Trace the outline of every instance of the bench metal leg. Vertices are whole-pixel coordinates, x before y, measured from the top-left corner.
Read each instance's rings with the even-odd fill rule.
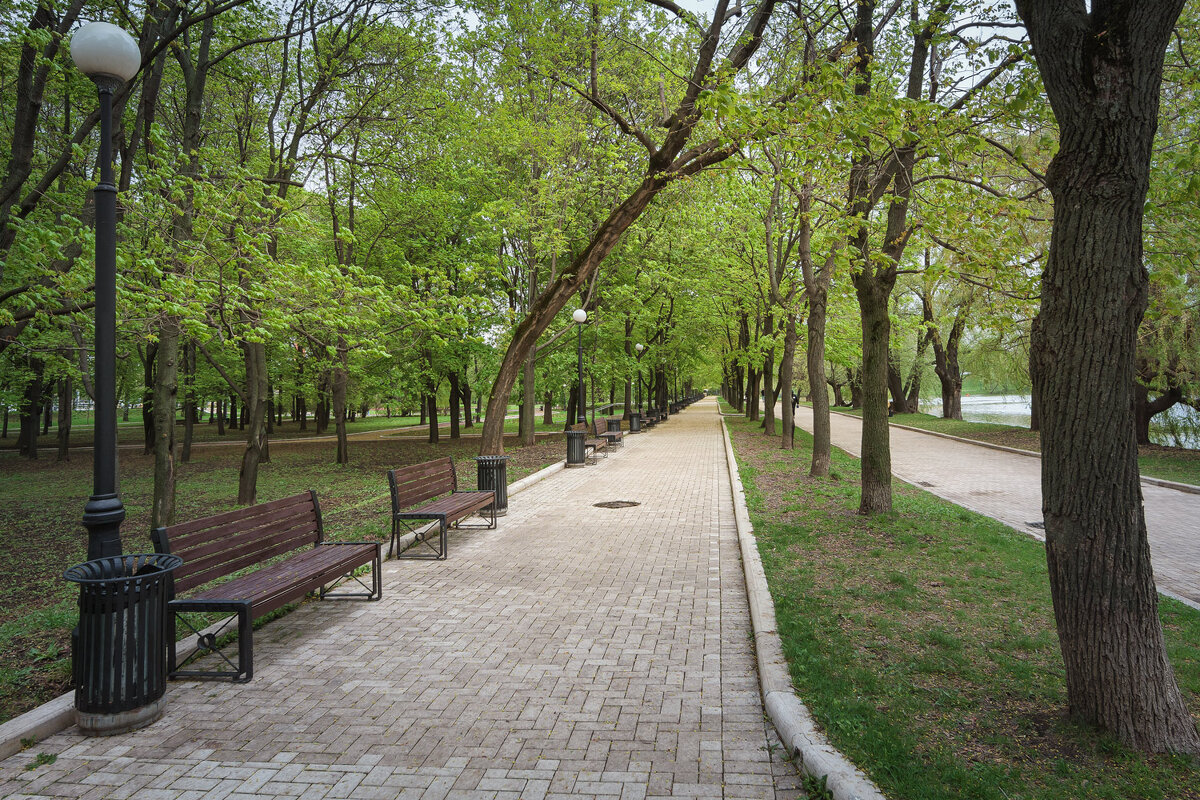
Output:
[[[253,633],[250,603],[210,603],[206,605],[200,600],[196,604],[170,610],[168,625],[168,678],[229,679],[236,683],[247,683],[253,678]],[[184,620],[185,626],[197,636],[195,649],[180,663],[177,658],[176,632],[178,615],[182,613],[203,611],[234,612],[238,628],[238,659],[236,664],[222,652],[217,643],[225,626],[212,633],[203,633]],[[187,670],[181,668],[193,660],[208,654],[215,655],[232,669],[226,670]]]

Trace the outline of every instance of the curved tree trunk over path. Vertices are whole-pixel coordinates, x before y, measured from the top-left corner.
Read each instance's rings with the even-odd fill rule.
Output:
[[[1136,335],[1147,302],[1148,278],[1142,260],[1142,223],[1165,48],[1184,1],[1104,2],[1062,4],[1056,0],[1017,0],[1060,131],[1060,147],[1046,176],[1055,202],[1049,258],[1042,282],[1042,306],[1033,330],[1032,376],[1041,411],[1043,504],[1048,568],[1071,714],[1111,732],[1128,745],[1142,750],[1200,753],[1200,735],[1178,688],[1164,646],[1142,502],[1132,412]]]

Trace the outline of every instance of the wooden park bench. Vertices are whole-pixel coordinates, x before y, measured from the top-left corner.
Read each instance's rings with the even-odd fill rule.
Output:
[[[398,551],[400,536],[407,532],[416,533],[416,541],[426,544],[431,551],[403,555],[397,551],[397,558],[445,559],[447,552],[447,532],[450,525],[460,529],[462,520],[478,515],[489,521],[486,528],[496,528],[495,492],[491,490],[469,491],[458,491],[456,474],[452,458],[447,457],[391,470],[387,472],[392,504],[392,534],[388,554],[390,558],[394,549]],[[436,547],[430,543],[428,535],[433,528],[430,524],[417,529],[410,525],[410,521],[423,521],[436,523],[438,534]],[[418,503],[425,504],[413,508]]]
[[[320,597],[354,597],[377,601],[382,595],[380,542],[324,542],[320,508],[315,492],[309,492],[184,523],[153,529],[152,539],[156,552],[177,554],[184,564],[174,571],[168,604],[168,677],[230,678],[235,682],[248,682],[253,676],[252,621],[316,591]],[[224,626],[215,633],[204,634],[180,615],[191,612],[225,612],[235,614],[225,624],[237,621],[239,645],[236,664],[217,648]],[[176,626],[179,619],[198,638],[196,651],[180,664],[176,660]],[[214,652],[231,670],[190,670],[182,668],[194,659]],[[330,589],[344,578],[354,579],[366,591],[331,593]],[[369,587],[356,572],[360,567],[372,566]],[[212,583],[235,575],[228,581]]]
[[[594,425],[585,422],[572,424],[568,430],[575,431],[583,431],[585,434],[585,449],[590,449],[593,457],[598,453],[603,452],[606,458],[609,440],[601,436],[597,436]]]
[[[603,431],[598,431],[598,436],[605,439],[610,447],[615,446],[623,448],[623,443],[624,431],[620,430],[621,417],[613,417],[605,419],[607,430]],[[594,422],[593,427],[595,428]]]

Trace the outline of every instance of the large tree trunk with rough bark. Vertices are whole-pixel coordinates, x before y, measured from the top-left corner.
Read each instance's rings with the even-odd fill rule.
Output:
[[[1042,282],[1042,305],[1033,330],[1032,376],[1042,413],[1042,482],[1048,570],[1072,716],[1107,730],[1129,746],[1142,750],[1200,753],[1200,736],[1176,683],[1165,649],[1145,524],[1132,415],[1132,399],[1137,332],[1147,301],[1147,275],[1143,264],[1142,225],[1165,47],[1184,0],[1080,4],[1017,0],[1059,128],[1060,146],[1046,176],[1055,202],[1049,257]]]
[[[890,446],[887,408],[890,323],[888,309],[891,286],[877,278],[858,276],[855,281],[861,317],[863,362],[861,373],[862,399],[861,484],[860,514],[873,514],[891,511],[892,504]]]

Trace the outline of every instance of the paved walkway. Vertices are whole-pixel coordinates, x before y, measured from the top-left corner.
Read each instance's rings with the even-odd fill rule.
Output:
[[[1040,459],[966,443],[892,426],[890,433],[893,474],[902,479],[946,499],[1043,539],[1041,502]],[[1158,588],[1200,604],[1200,496],[1144,483],[1142,487],[1155,578]],[[861,421],[856,417],[834,413],[830,415],[832,444],[857,457],[861,449]],[[801,405],[796,416],[797,424],[808,431],[812,430],[812,409]]]
[[[387,562],[384,600],[313,602],[255,632],[255,679],[249,684],[173,682],[166,716],[144,731],[103,739],[85,739],[72,729],[0,764],[0,797],[135,798],[139,800],[281,796],[311,798],[645,798],[666,797],[797,798],[799,781],[764,720],[716,404],[710,399],[691,408],[586,469],[563,471],[513,497],[498,530],[452,533],[447,562]],[[638,507],[616,510],[592,507],[610,499],[638,501]],[[55,763],[25,770],[37,753],[57,754]]]

